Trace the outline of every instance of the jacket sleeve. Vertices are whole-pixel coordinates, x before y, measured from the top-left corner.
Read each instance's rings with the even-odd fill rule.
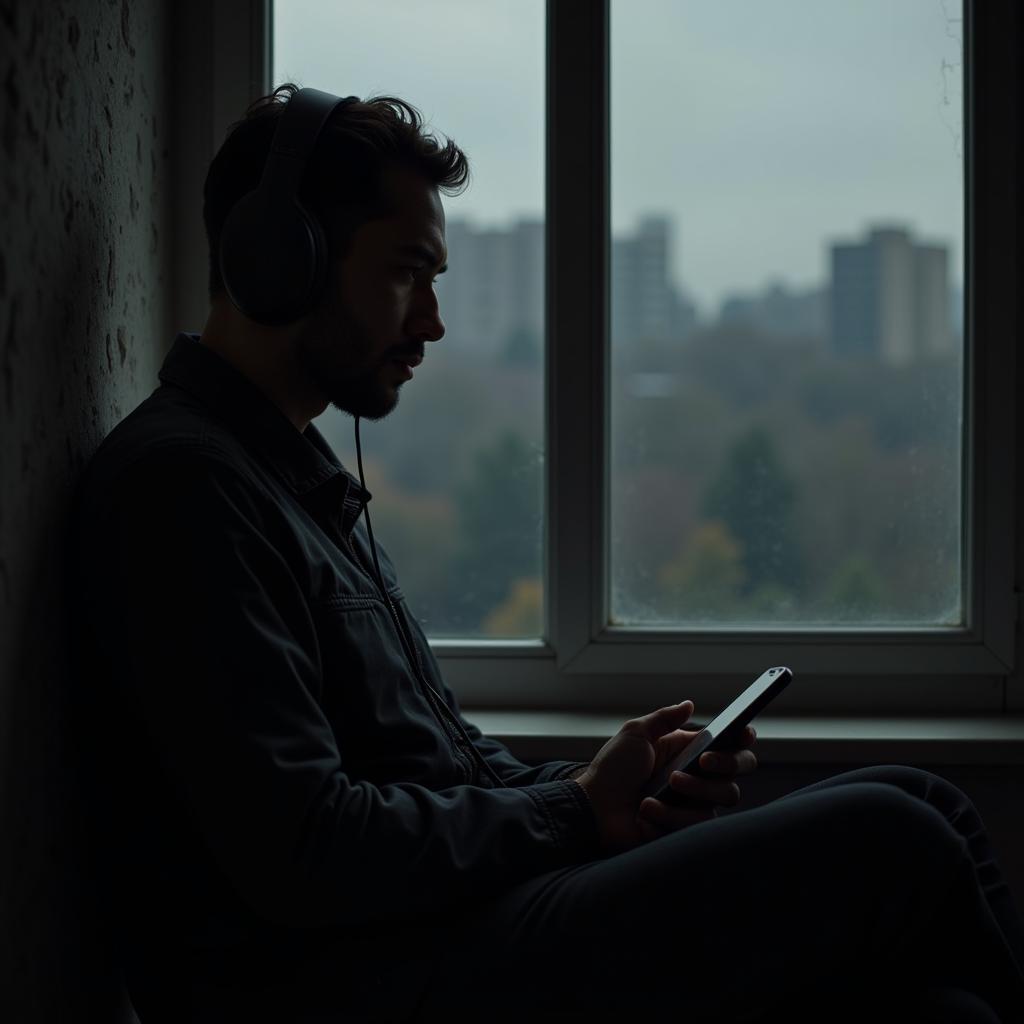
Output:
[[[153,757],[154,800],[164,787],[188,810],[211,856],[245,901],[271,920],[294,926],[340,925],[444,911],[543,872],[598,857],[597,824],[582,788],[551,773],[506,790],[463,785],[436,792],[416,783],[376,786],[348,776],[332,730],[317,701],[320,673],[315,628],[303,591],[284,555],[268,534],[269,509],[232,465],[199,449],[151,457],[85,527],[85,604],[96,647],[103,652],[133,726],[143,730]]]
[[[589,765],[587,761],[568,761],[560,760],[542,763],[534,766],[528,766],[519,762],[503,743],[493,738],[482,735],[479,729],[462,718],[464,726],[485,759],[508,786],[521,787],[554,780],[572,778],[575,774]]]
[[[453,691],[445,683],[444,696],[449,705],[457,714],[477,748],[491,767],[508,786],[519,787],[561,779],[568,779],[588,766],[589,762],[560,760],[529,766],[519,761],[504,744],[494,738],[483,735],[480,729],[465,718]]]

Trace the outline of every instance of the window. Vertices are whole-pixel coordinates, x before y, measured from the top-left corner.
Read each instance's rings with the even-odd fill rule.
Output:
[[[1012,4],[877,4],[797,2],[712,4],[566,0],[526,9],[547,18],[529,53],[547,52],[544,73],[507,81],[489,70],[504,51],[482,23],[508,4],[391,5],[396,12],[428,11],[430,75],[407,84],[401,62],[374,55],[380,81],[364,87],[272,61],[274,84],[284,75],[337,92],[391,91],[411,100],[473,156],[474,133],[435,89],[496,93],[488,112],[509,132],[544,128],[542,196],[501,215],[544,218],[543,366],[535,371],[536,416],[529,442],[543,478],[542,562],[537,618],[494,632],[482,616],[450,619],[432,643],[465,707],[647,708],[689,697],[708,708],[769,664],[789,663],[796,674],[778,710],[859,713],[999,710],[1014,660],[1013,527],[1013,337],[1015,171],[1005,140],[1017,127]],[[905,158],[891,135],[918,131],[904,111],[906,80],[930,60],[932,109],[945,150],[941,169],[924,149]],[[684,133],[700,127],[694,104],[705,105],[703,130],[748,135],[733,161],[695,139],[678,196],[659,193],[654,165],[677,160]],[[776,486],[758,499],[789,508],[789,522],[776,516],[760,569],[748,557],[759,529],[738,523],[734,509],[763,468]],[[782,245],[753,183],[775,175],[772,194],[807,222]],[[631,73],[657,128],[630,139],[625,133]],[[817,95],[845,105],[846,133],[812,115]],[[675,437],[647,476],[634,472],[651,438]],[[421,552],[400,551],[381,515],[378,531],[408,578]],[[313,29],[301,45],[345,67],[335,41],[317,42]],[[925,56],[900,58],[896,21],[906,25]],[[728,257],[729,232],[757,241],[743,260]],[[854,479],[887,510],[844,500]],[[402,446],[378,443],[392,424],[382,422],[367,447],[372,459]],[[797,549],[803,560],[804,588],[785,595]],[[895,184],[880,191],[863,164],[872,157]],[[547,84],[544,110],[520,96],[541,79]],[[736,210],[716,210],[729,183],[744,194]],[[413,409],[412,389],[393,424],[397,439]],[[830,156],[836,166],[815,165],[829,187],[814,188],[807,167]],[[830,562],[820,573],[812,563],[828,541]],[[662,558],[639,548],[668,537]],[[794,136],[784,117],[813,119]],[[791,47],[783,74],[773,50]],[[478,193],[492,184],[478,160]],[[688,511],[673,536],[671,510]],[[859,200],[839,213],[839,192]],[[775,78],[762,87],[749,78],[770,71]],[[810,483],[828,477],[813,505]],[[901,273],[914,297],[890,284]],[[445,201],[450,226],[461,200]],[[458,273],[451,231],[451,283]],[[463,53],[457,38],[477,32]],[[723,358],[728,343],[743,359]]]

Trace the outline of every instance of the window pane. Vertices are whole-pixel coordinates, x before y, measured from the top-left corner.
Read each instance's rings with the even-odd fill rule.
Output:
[[[460,197],[444,197],[449,268],[435,286],[446,331],[443,340],[427,346],[425,362],[403,387],[398,408],[382,421],[361,421],[363,456],[374,534],[395,562],[409,607],[431,637],[530,637],[542,632],[541,578],[543,475],[544,85],[545,9],[543,0],[431,0],[328,2],[324,0],[276,0],[274,7],[274,83],[290,81],[343,95],[391,95],[417,107],[442,145],[449,137],[470,157],[471,185]],[[316,422],[350,471],[357,473],[352,418],[330,407]]]
[[[955,0],[729,0],[611,0],[612,157],[611,622],[649,626],[875,626],[963,624],[962,551],[963,190],[961,10]]]

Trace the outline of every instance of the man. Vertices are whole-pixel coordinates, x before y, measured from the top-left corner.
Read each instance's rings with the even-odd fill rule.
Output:
[[[107,436],[81,485],[77,518],[83,629],[83,711],[106,807],[97,828],[130,993],[143,1023],[174,1021],[492,1019],[503,1010],[520,1019],[544,1009],[678,1011],[692,1020],[744,1019],[785,1004],[803,983],[781,954],[798,955],[810,978],[834,988],[845,975],[842,958],[881,928],[899,950],[922,933],[922,893],[952,891],[953,918],[997,964],[991,976],[969,961],[962,978],[1008,1001],[1015,978],[999,928],[983,917],[990,903],[1007,915],[1008,897],[997,871],[984,893],[958,882],[972,857],[985,857],[984,829],[968,857],[959,834],[929,804],[902,791],[932,781],[926,774],[841,786],[845,797],[791,794],[784,809],[716,818],[716,807],[739,801],[735,778],[756,768],[751,728],[739,749],[701,758],[709,776],[675,775],[678,806],[642,797],[646,782],[689,741],[690,700],[629,721],[588,764],[562,760],[530,768],[465,720],[397,586],[394,568],[367,528],[370,494],[341,464],[311,421],[333,403],[358,420],[386,416],[444,328],[432,283],[446,265],[444,212],[437,193],[464,185],[469,171],[462,151],[424,136],[415,111],[398,99],[344,100],[320,134],[302,193],[327,230],[331,258],[322,295],[290,322],[268,325],[243,314],[226,292],[218,258],[225,221],[239,199],[257,186],[279,119],[296,90],[285,85],[253,106],[215,157],[206,182],[204,211],[211,255],[211,311],[201,336],[179,334],[160,372],[160,387]],[[863,886],[834,901],[827,942],[806,934],[805,921],[819,914],[826,873],[889,844],[897,834],[900,861],[872,890],[888,917],[860,920]],[[786,942],[752,955],[748,913],[778,927]],[[816,868],[792,863],[791,849],[813,837]],[[867,965],[880,975],[892,966],[888,947]],[[945,789],[950,818],[974,819]],[[911,870],[915,853],[928,849],[927,865]],[[805,934],[797,948],[785,928]]]

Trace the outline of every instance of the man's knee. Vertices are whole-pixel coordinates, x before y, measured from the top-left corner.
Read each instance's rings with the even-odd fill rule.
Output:
[[[876,854],[889,862],[904,856],[912,860],[926,852],[931,860],[944,853],[950,862],[958,860],[963,854],[964,842],[939,809],[900,786],[878,781],[863,781],[821,791],[818,812],[822,817],[821,829],[837,831],[837,839],[849,841],[867,857]]]
[[[897,786],[912,796],[938,803],[935,795],[940,795],[956,801],[969,802],[969,798],[961,790],[948,780],[930,771],[918,767],[898,764],[873,765],[855,773],[866,781],[878,781]]]

